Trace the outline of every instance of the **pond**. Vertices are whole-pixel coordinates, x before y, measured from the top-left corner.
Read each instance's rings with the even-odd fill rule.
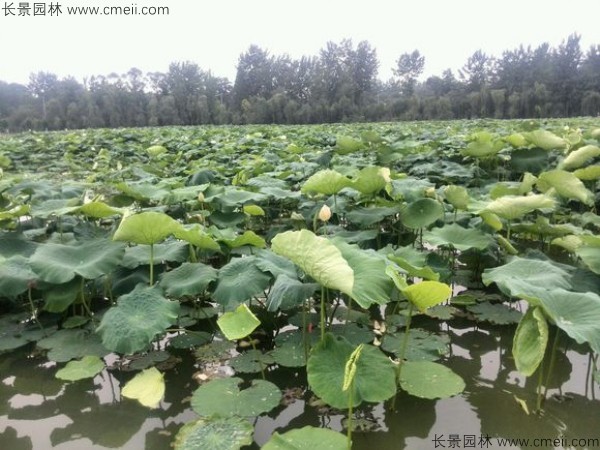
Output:
[[[511,353],[513,326],[483,326],[461,318],[435,326],[450,338],[450,352],[443,362],[465,380],[466,388],[462,394],[443,400],[426,400],[400,393],[393,412],[389,403],[364,405],[355,412],[357,430],[353,435],[353,449],[506,448],[596,448],[600,437],[600,400],[595,398],[598,387],[592,379],[592,361],[586,348],[563,336],[560,341],[542,412],[535,414],[537,377],[525,378],[516,371]],[[58,366],[29,347],[0,356],[0,448],[13,450],[28,449],[138,449],[157,450],[168,449],[181,425],[197,417],[188,402],[205,370],[191,352],[170,350],[170,358],[158,364],[165,374],[167,392],[158,409],[150,410],[133,400],[121,398],[120,387],[136,373],[118,369],[118,357],[106,357],[109,367],[93,379],[67,383],[55,378]],[[307,388],[306,370],[271,366],[265,376],[285,392],[282,405],[255,420],[254,448],[260,448],[275,430],[280,432],[308,425],[344,431],[345,413],[317,404]],[[217,370],[223,377],[234,372],[225,363]],[[513,445],[501,439],[522,439]]]

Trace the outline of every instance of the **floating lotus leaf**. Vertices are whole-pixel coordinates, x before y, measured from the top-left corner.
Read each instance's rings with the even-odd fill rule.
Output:
[[[296,264],[306,273],[323,286],[332,289],[336,289],[351,296],[354,284],[354,271],[343,256],[341,252],[332,242],[325,238],[319,237],[307,230],[282,232],[272,239],[272,251],[287,258]]]
[[[246,304],[241,304],[233,311],[224,313],[217,321],[217,323],[223,334],[228,340],[236,340],[245,338],[249,335],[260,325],[260,321],[250,310]]]
[[[66,245],[51,243],[40,245],[30,259],[31,269],[44,281],[56,284],[66,283],[78,275],[86,279],[95,279],[110,272],[116,268],[123,258],[125,250],[123,245],[99,239],[82,242],[75,245]]]
[[[200,449],[223,450],[238,450],[245,446],[251,445],[253,441],[253,433],[254,429],[251,423],[244,419],[236,417],[222,418],[202,418],[184,425],[179,431],[173,444],[175,450],[196,450]]]
[[[244,352],[229,361],[229,365],[238,373],[257,373],[264,369],[275,362],[273,356],[268,353],[263,353],[258,350],[251,349]]]
[[[314,283],[303,283],[296,279],[291,278],[284,274],[280,274],[277,278],[272,288],[269,293],[266,306],[269,311],[275,311],[279,309],[285,310],[297,307],[303,303],[307,299],[311,297],[318,288],[318,284]]]
[[[343,390],[345,366],[350,356],[356,348],[345,339],[328,333],[322,342],[312,349],[307,365],[308,381],[314,393],[327,403],[336,408],[344,409],[348,407],[351,393],[353,407],[365,402],[381,402],[391,397],[396,393],[395,372],[393,364],[378,348],[368,345],[364,346],[359,358],[356,362],[356,370],[353,383],[347,390]]]
[[[156,336],[164,332],[167,327],[176,323],[179,312],[179,303],[170,301],[162,296],[159,289],[138,285],[131,293],[120,297],[117,304],[108,310],[104,315],[97,331],[101,335],[104,346],[110,350],[126,354],[131,354],[145,349]]]
[[[250,257],[236,258],[232,258],[229,263],[219,269],[218,276],[218,283],[213,295],[213,297],[217,303],[230,308],[234,307],[258,294],[262,294],[268,286],[271,278],[257,268],[255,262],[255,256]]]
[[[181,224],[169,216],[163,213],[151,211],[148,211],[133,215],[124,217],[114,235],[112,240],[131,242],[141,244],[151,245],[160,242],[175,233],[181,229]]]
[[[166,351],[151,351],[140,356],[136,355],[130,359],[127,369],[132,370],[144,370],[154,366],[159,363],[167,361],[171,355]]]
[[[331,450],[343,450],[347,448],[347,441],[344,435],[329,429],[312,427],[313,426],[305,426],[305,427],[291,430],[282,434],[275,432],[268,441],[262,448],[262,450],[312,450],[316,449]]]
[[[444,216],[444,211],[443,206],[438,202],[429,198],[424,198],[412,202],[402,209],[401,214],[401,220],[404,226],[408,228],[416,229],[425,228]]]
[[[549,131],[540,129],[530,132],[522,133],[529,143],[533,144],[535,146],[544,150],[548,150],[563,149],[567,146],[567,142],[563,139],[557,136],[553,133]]]
[[[20,255],[16,255],[4,260],[0,260],[0,296],[11,298],[15,298],[19,295],[27,291],[31,283],[38,279],[38,275],[33,272],[30,265],[29,259]]]
[[[519,322],[522,316],[520,312],[511,308],[504,304],[485,302],[474,305],[468,306],[467,309],[474,314],[477,320],[490,322],[499,325],[504,325],[515,324]]]
[[[407,361],[433,361],[438,360],[450,352],[450,340],[448,335],[440,335],[419,329],[410,329],[407,346],[404,357]],[[385,334],[381,348],[387,352],[399,355],[402,351],[405,336],[404,332]]]
[[[165,389],[164,375],[153,367],[139,373],[132,379],[126,383],[121,392],[122,396],[131,399],[138,400],[144,406],[151,408],[157,408],[164,395]]]
[[[181,266],[169,272],[165,273],[161,276],[160,285],[165,291],[168,296],[176,297],[198,295],[206,291],[210,283],[216,280],[218,271],[212,267],[201,263],[183,263]]]
[[[464,380],[450,369],[440,364],[429,361],[407,361],[403,363],[400,379],[400,385],[406,392],[417,397],[430,399],[443,398],[447,398],[461,393],[465,388],[465,384]]]
[[[562,162],[558,167],[559,169],[568,170],[576,169],[584,165],[587,161],[592,159],[600,155],[600,148],[594,145],[587,145],[571,152]]]
[[[158,264],[164,261],[175,262],[182,262],[186,260],[189,254],[188,243],[177,241],[169,241],[159,244],[154,244],[151,249],[149,245],[139,245],[126,248],[122,263],[122,266],[131,269],[144,265],[149,265],[151,262],[151,256],[153,256],[153,263]]]
[[[188,349],[194,347],[198,347],[202,345],[206,344],[212,340],[213,335],[209,333],[205,332],[193,332],[179,335],[169,340],[169,345],[174,348],[181,349]]]
[[[197,388],[192,397],[191,402],[192,409],[199,415],[204,416],[229,417],[233,416],[246,417],[254,417],[269,411],[278,406],[282,395],[280,390],[273,383],[262,380],[253,380],[251,386],[241,391],[238,386],[244,381],[236,377],[213,380]]]
[[[211,250],[219,252],[221,249],[218,243],[202,229],[202,227],[196,224],[197,225],[186,226],[182,226],[173,233],[174,237],[185,241],[201,249]]]
[[[544,357],[548,339],[548,326],[542,311],[539,307],[530,307],[519,323],[513,339],[512,353],[515,360],[516,367],[519,372],[526,376],[531,376],[536,370]]]
[[[80,361],[71,361],[63,368],[57,371],[55,377],[67,381],[77,381],[83,379],[94,377],[103,370],[105,366],[104,361],[97,356],[84,356]]]
[[[444,301],[448,300],[452,292],[450,286],[436,281],[422,281],[422,282],[411,285],[402,290],[403,295],[423,313],[428,308],[444,302]]]
[[[306,180],[301,189],[301,192],[307,194],[320,194],[331,195],[339,193],[343,189],[352,185],[352,183],[350,179],[335,171],[327,169],[328,170],[323,170],[316,173]]]
[[[85,330],[79,329],[63,329],[37,342],[38,347],[49,350],[46,357],[51,361],[60,362],[66,362],[72,359],[82,358],[85,356],[94,356],[103,357],[111,352],[102,343],[99,336],[95,333],[91,333]]]
[[[504,196],[493,201],[485,207],[484,212],[491,212],[502,218],[509,220],[513,220],[522,217],[527,214],[536,210],[551,210],[555,208],[556,204],[555,200],[543,194],[520,196]]]
[[[423,239],[431,244],[438,246],[450,246],[461,251],[465,251],[474,248],[480,250],[484,250],[490,246],[493,242],[492,237],[475,228],[465,228],[455,223],[438,228],[435,228],[423,234]]]
[[[537,185],[540,190],[545,192],[551,188],[554,188],[559,195],[568,199],[578,200],[585,204],[590,205],[594,205],[594,194],[586,188],[581,180],[574,174],[563,170],[552,170],[550,171],[544,172],[539,175]]]

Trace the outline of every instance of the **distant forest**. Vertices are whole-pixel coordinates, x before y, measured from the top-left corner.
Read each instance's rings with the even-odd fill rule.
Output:
[[[555,49],[546,43],[534,48],[521,46],[494,58],[478,49],[455,75],[450,69],[420,82],[426,58],[417,50],[399,55],[389,81],[381,81],[378,75],[379,63],[376,50],[366,40],[354,45],[353,41],[328,42],[317,55],[293,59],[286,55],[273,55],[254,44],[239,56],[235,81],[216,76],[193,62],[173,62],[166,73],[157,72],[145,73],[133,67],[126,73],[90,77],[81,82],[71,77],[60,79],[52,73],[40,72],[31,74],[28,85],[0,82],[0,131],[47,130],[111,127],[132,127],[176,125],[268,123],[289,124],[370,121],[482,118],[513,118],[595,116],[600,115],[600,45],[593,45],[586,51],[581,48],[579,35],[573,33]]]

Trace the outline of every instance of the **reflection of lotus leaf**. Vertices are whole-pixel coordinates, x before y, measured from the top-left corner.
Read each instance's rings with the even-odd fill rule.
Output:
[[[262,448],[262,450],[310,450],[314,449],[343,450],[347,448],[346,436],[329,429],[319,428],[307,426],[302,428],[291,430],[283,434],[275,432],[270,439]]]

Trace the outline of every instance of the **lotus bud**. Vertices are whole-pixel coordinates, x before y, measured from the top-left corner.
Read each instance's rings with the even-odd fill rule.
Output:
[[[200,192],[197,197],[198,202],[203,203],[205,201],[205,197],[203,193],[201,192]]]
[[[434,187],[430,187],[425,190],[425,194],[427,197],[434,198],[436,197],[435,190],[435,188]]]
[[[331,214],[331,210],[325,203],[320,210],[318,216],[318,217],[321,221],[326,222],[331,218],[332,212]]]

